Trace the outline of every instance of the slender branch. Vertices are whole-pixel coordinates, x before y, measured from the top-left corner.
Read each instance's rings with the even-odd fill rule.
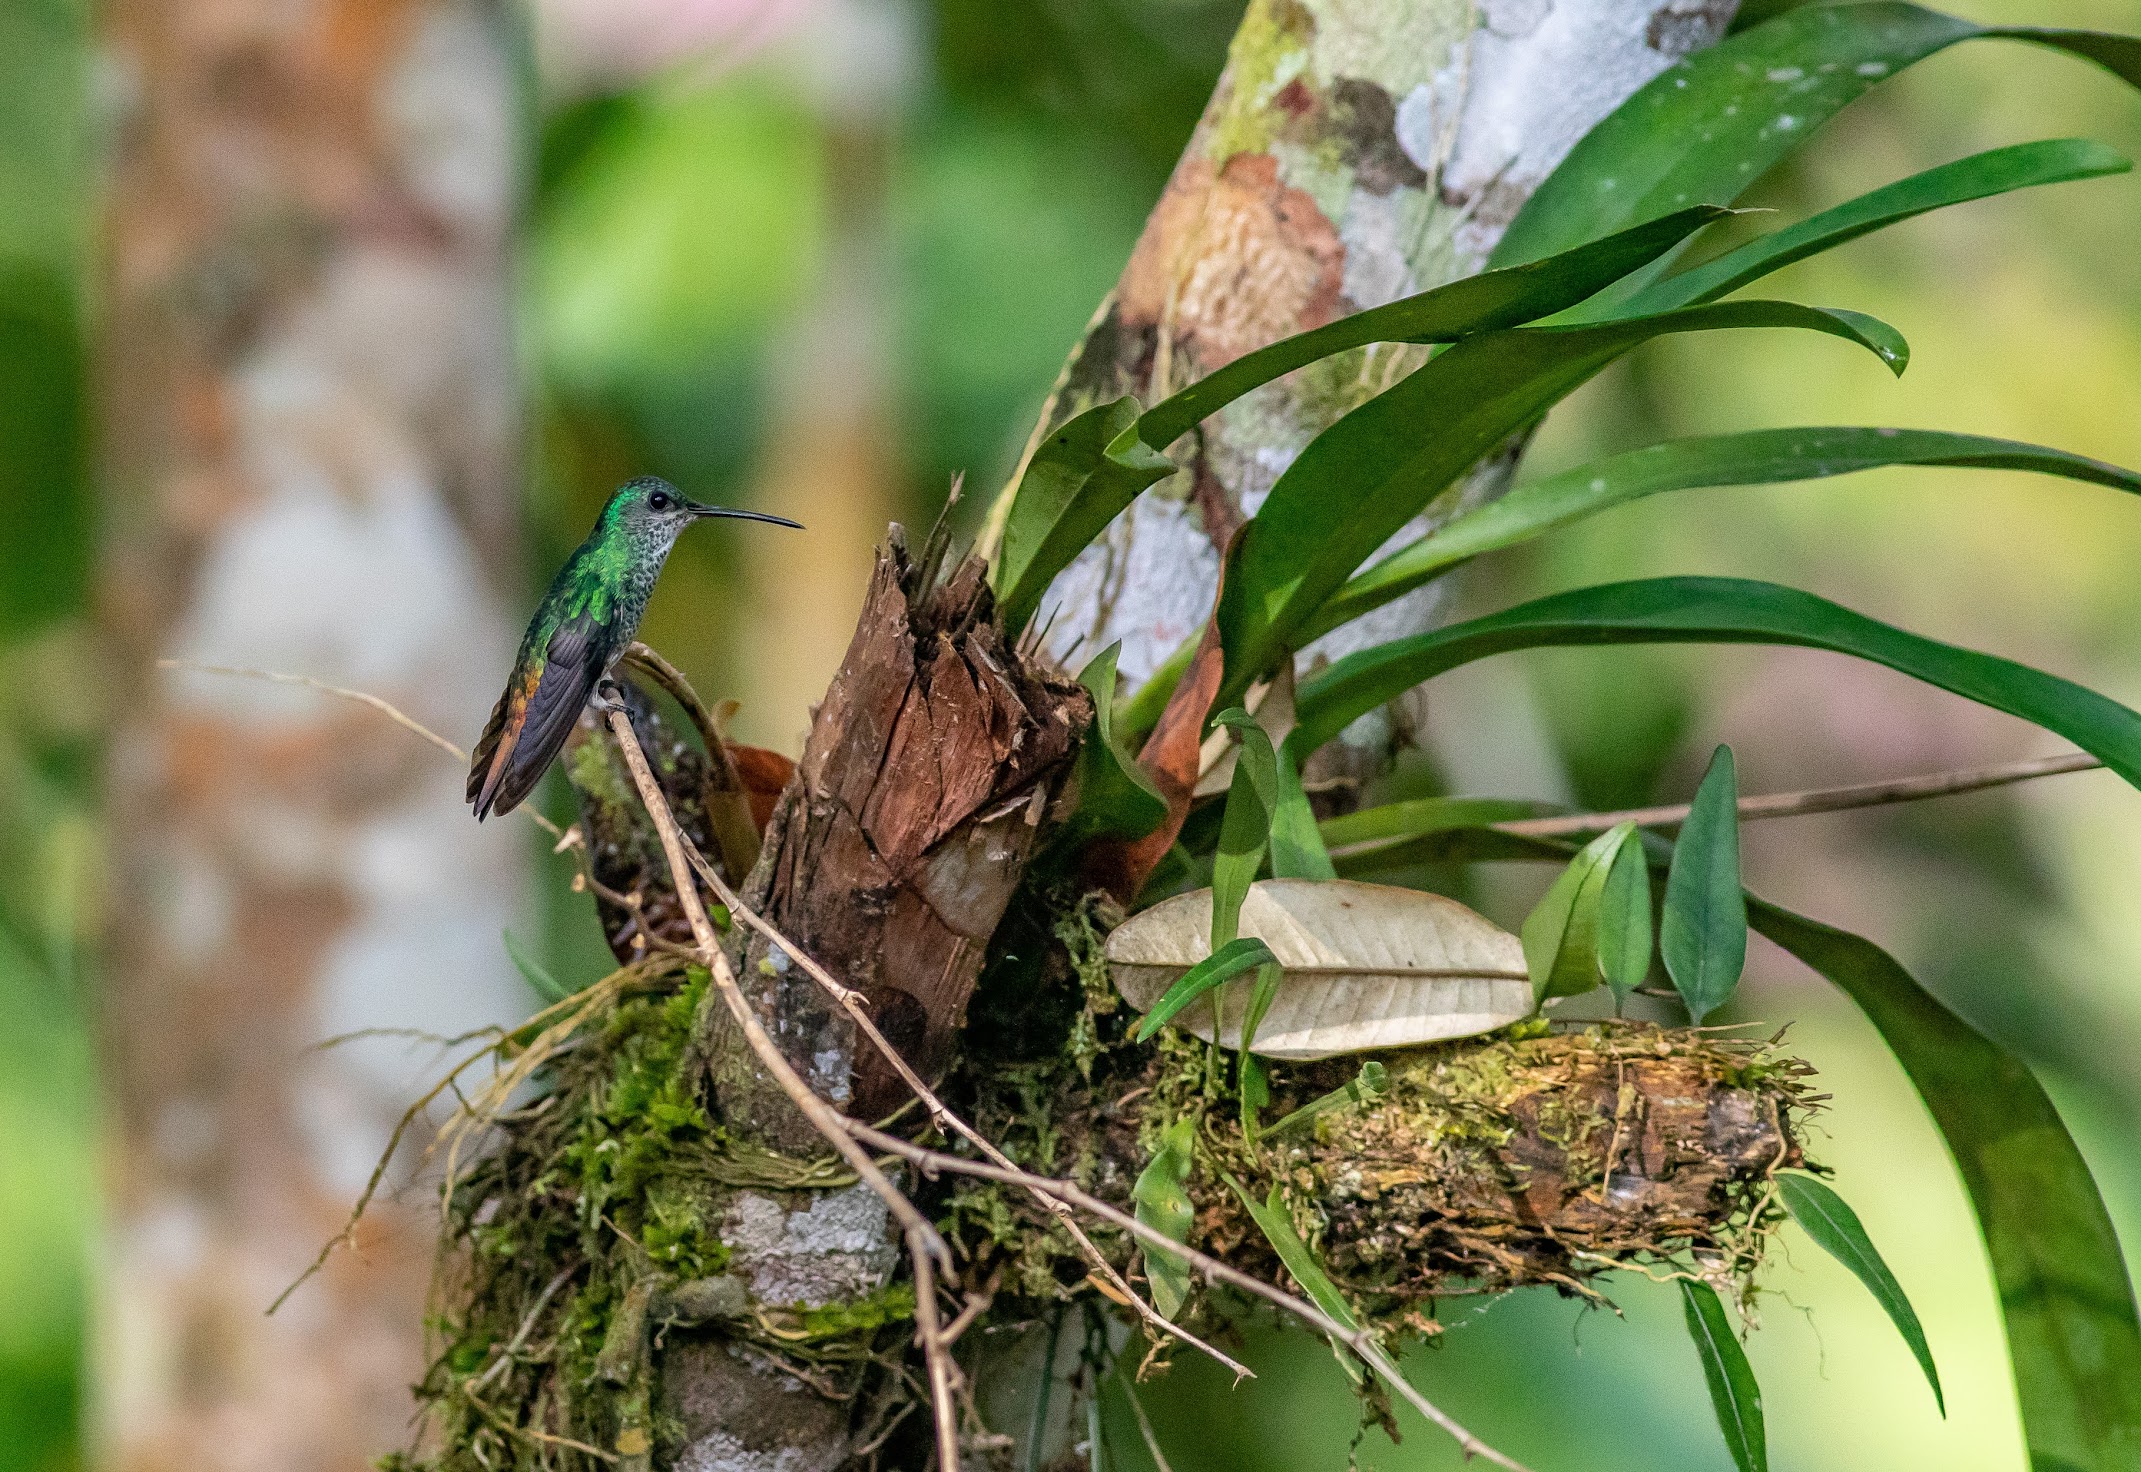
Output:
[[[844,1123],[857,1139],[886,1154],[905,1159],[927,1173],[942,1171],[1010,1184],[1045,1193],[1077,1209],[1107,1221],[1150,1246],[1159,1247],[1192,1263],[1211,1281],[1222,1282],[1268,1302],[1351,1348],[1404,1400],[1457,1441],[1467,1457],[1479,1456],[1512,1472],[1530,1472],[1523,1464],[1497,1451],[1429,1401],[1401,1375],[1369,1331],[1347,1327],[1299,1297],[1170,1238],[1109,1203],[1087,1193],[1073,1183],[927,1149],[850,1119]]]
[[[1978,768],[1953,770],[1879,782],[1740,798],[1737,811],[1743,820],[1807,815],[1910,802],[1992,788],[2042,777],[2101,768],[2104,762],[2087,753],[2075,752]],[[1626,822],[1641,827],[1675,826],[1685,821],[1691,810],[1687,803],[1613,812],[1514,820],[1489,825],[1494,831],[1530,837],[1560,837],[1602,832]]]
[[[177,658],[161,658],[156,662],[159,668],[250,679],[305,688],[368,706],[460,761],[465,762],[469,759],[465,750],[403,712],[379,695],[330,684],[308,676],[243,667],[212,664]]]
[[[686,835],[687,857],[728,909],[804,969],[847,1014],[919,1100],[942,1135],[962,1137],[1000,1167],[1017,1170],[1016,1164],[996,1145],[952,1111],[876,1027],[863,1004],[862,994],[838,981],[821,964],[745,903]],[[1057,1220],[1095,1270],[1139,1314],[1156,1340],[1178,1339],[1226,1366],[1239,1379],[1256,1377],[1247,1366],[1166,1319],[1128,1283],[1079,1226],[1071,1209],[1056,1199],[1029,1187],[1029,1192]]]
[[[157,661],[158,668],[257,680],[307,689],[364,705],[374,710],[461,762],[470,760],[467,751],[404,712],[384,698],[368,692],[330,684],[308,676],[244,667],[218,665],[177,658],[162,658]],[[554,838],[564,841],[564,831],[533,807],[524,806],[520,809]]]
[[[962,1472],[956,1416],[957,1371],[950,1352],[951,1337],[943,1328],[927,1243],[910,1227],[905,1236],[915,1275],[916,1338],[924,1353],[929,1383],[929,1399],[934,1419],[940,1472]]]

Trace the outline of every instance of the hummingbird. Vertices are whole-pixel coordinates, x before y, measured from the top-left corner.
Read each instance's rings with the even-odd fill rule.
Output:
[[[532,791],[592,697],[609,680],[614,663],[632,642],[656,581],[680,533],[695,521],[719,517],[749,519],[800,529],[798,522],[766,513],[692,503],[667,481],[649,476],[626,482],[606,502],[592,531],[555,576],[527,628],[506,687],[474,750],[466,794],[479,821],[493,812],[508,813]]]

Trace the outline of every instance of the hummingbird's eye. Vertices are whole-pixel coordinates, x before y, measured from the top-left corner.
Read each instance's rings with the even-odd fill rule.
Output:
[[[649,499],[648,504],[650,509],[656,512],[665,512],[672,509],[674,503],[671,497],[662,492],[655,492]]]

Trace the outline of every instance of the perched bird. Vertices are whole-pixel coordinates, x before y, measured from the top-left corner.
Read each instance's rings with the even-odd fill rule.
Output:
[[[466,793],[478,819],[512,810],[528,795],[564,744],[576,720],[632,640],[664,563],[683,529],[701,518],[746,518],[800,529],[800,523],[770,514],[708,506],[688,501],[666,480],[644,477],[626,483],[610,496],[590,534],[554,578],[525,633],[509,680],[474,751]]]

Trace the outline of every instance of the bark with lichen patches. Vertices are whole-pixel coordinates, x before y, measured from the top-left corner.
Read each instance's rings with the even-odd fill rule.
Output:
[[[1032,443],[1082,409],[1131,393],[1147,404],[1278,338],[1477,272],[1520,206],[1587,129],[1673,60],[1722,36],[1736,0],[1384,0],[1251,0],[1208,108],[1109,299],[1071,355]],[[1120,676],[1133,689],[1197,631],[1210,609],[1225,542],[1315,434],[1425,361],[1426,347],[1380,343],[1309,367],[1232,403],[1170,450],[1183,471],[1146,494],[1059,578],[1044,609],[1049,651],[1070,664],[1121,640]],[[1311,662],[1417,632],[1437,621],[1445,594],[1439,585],[1417,590],[1309,646]],[[1367,721],[1318,759],[1327,776],[1366,776],[1415,730],[1420,709],[1410,699]],[[1405,540],[1507,488],[1521,443],[1514,443],[1397,536]]]

